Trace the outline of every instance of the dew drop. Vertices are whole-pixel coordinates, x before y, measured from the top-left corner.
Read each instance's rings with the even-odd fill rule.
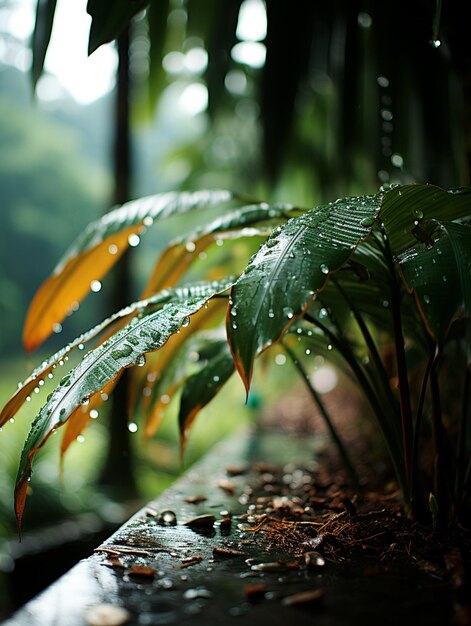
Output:
[[[58,334],[62,332],[62,325],[59,323],[55,323],[54,325],[53,323],[52,329],[54,333]]]
[[[326,308],[323,307],[319,310],[318,315],[319,320],[325,319],[328,315],[328,312]]]
[[[181,323],[181,327],[188,327],[190,323],[190,318],[191,317],[188,316],[184,317]]]
[[[90,403],[90,399],[89,397],[85,397],[83,398],[82,398],[81,402],[80,402],[82,406],[86,406]]]
[[[79,443],[83,443],[85,441],[85,437],[81,434],[76,437],[76,441]]]
[[[328,344],[327,346],[327,350],[331,351],[333,348],[332,344]]]
[[[138,425],[134,422],[129,422],[128,424],[128,428],[129,432],[133,433],[137,432],[138,428]]]
[[[395,153],[390,156],[391,163],[394,167],[401,168],[403,167],[404,161],[403,156],[397,153]]]
[[[370,28],[373,22],[371,15],[365,12],[360,12],[357,17],[357,22],[359,27],[366,29]]]
[[[34,393],[38,394],[40,390],[39,387],[35,387],[34,389]]]
[[[320,266],[320,271],[325,275],[327,275],[329,272],[329,268],[327,264],[323,263]]]
[[[140,242],[140,236],[134,233],[128,236],[128,242],[129,246],[133,247],[137,247],[138,246]]]
[[[116,360],[130,356],[132,353],[132,348],[129,346],[125,345],[120,349],[118,349],[111,352],[111,356]]]
[[[447,281],[447,276],[445,275],[442,276],[442,281],[446,283]]]
[[[194,252],[196,249],[196,243],[192,241],[190,241],[186,243],[185,248],[187,252]]]
[[[111,244],[108,246],[108,250],[109,254],[114,255],[116,255],[118,251],[118,246],[115,244]]]
[[[428,304],[430,303],[430,297],[428,295],[424,295],[423,298],[425,303]]]
[[[216,244],[218,247],[222,247],[224,244],[224,240],[222,239],[218,239],[216,240]]]
[[[160,399],[161,403],[166,405],[170,403],[171,397],[167,394],[162,394],[160,397]]]
[[[91,419],[97,419],[99,415],[99,414],[98,410],[94,409],[91,409],[89,413]]]
[[[310,355],[311,353],[311,351],[308,347],[305,351],[306,356],[307,355]]]
[[[158,518],[158,523],[162,525],[169,526],[174,526],[177,524],[177,520],[176,516],[174,512],[170,510],[165,510],[160,513],[160,514]]]
[[[389,79],[386,77],[381,75],[377,77],[377,83],[380,87],[385,88],[389,87]]]
[[[283,366],[286,362],[286,356],[283,354],[277,354],[275,357],[275,361],[276,365]]]
[[[146,358],[144,354],[141,355],[140,354],[136,360],[136,366],[141,367],[143,367],[146,363]]]
[[[284,307],[283,310],[284,315],[289,319],[292,319],[294,315],[292,308],[288,307]]]
[[[213,380],[215,383],[219,382],[220,379],[219,376],[215,375],[213,378]]]
[[[14,422],[15,424],[15,418],[13,417],[12,416],[9,420],[9,422],[13,424]]]
[[[268,312],[268,317],[271,318],[271,319],[275,317],[275,313],[274,313],[273,309],[270,308]]]
[[[234,320],[234,322],[232,322],[232,327],[235,331],[237,328],[237,324]]]
[[[389,301],[385,299],[385,300],[382,301],[382,305],[384,308],[388,308],[389,306]]]
[[[81,343],[78,345],[78,349],[80,350],[84,350],[84,345],[85,344]]]
[[[429,42],[432,47],[432,48],[437,49],[441,46],[441,40],[437,39],[438,38],[434,38]]]
[[[151,216],[146,216],[143,221],[143,224],[147,227],[151,226],[153,224],[154,220]]]
[[[98,280],[92,280],[90,284],[90,288],[92,292],[98,293],[100,291],[102,287],[102,283]]]
[[[232,308],[230,312],[230,315],[234,317],[238,316],[237,315],[237,310],[234,308]]]
[[[365,227],[369,227],[373,225],[374,221],[375,221],[373,217],[364,217],[360,222],[361,225]]]

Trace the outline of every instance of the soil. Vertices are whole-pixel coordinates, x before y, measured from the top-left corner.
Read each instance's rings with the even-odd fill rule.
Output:
[[[370,447],[376,436],[373,427],[358,420],[362,409],[361,400],[351,396],[351,389],[343,393],[338,391],[327,395],[326,402],[336,420],[337,428],[353,458],[362,461],[356,464],[361,484],[361,489],[352,489],[343,471],[336,453],[327,437],[324,445],[317,453],[317,462],[313,468],[258,466],[260,476],[257,484],[251,486],[246,517],[251,532],[269,547],[282,545],[292,566],[320,567],[324,560],[339,564],[363,563],[363,576],[373,576],[397,567],[412,568],[450,584],[454,591],[455,621],[459,625],[471,624],[471,530],[461,527],[445,531],[434,528],[433,523],[422,525],[411,520],[405,512],[393,475],[380,454],[375,456]],[[271,410],[264,420],[265,424],[294,433],[325,433],[326,429],[319,414],[311,407],[306,396],[298,391],[281,402],[275,411]]]

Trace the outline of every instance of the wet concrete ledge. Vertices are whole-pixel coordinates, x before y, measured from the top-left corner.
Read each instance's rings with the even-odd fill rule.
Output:
[[[261,542],[253,540],[253,533],[244,532],[244,517],[250,497],[250,485],[256,481],[256,463],[307,466],[315,464],[315,442],[305,438],[298,439],[271,433],[253,435],[240,435],[217,446],[169,489],[135,515],[92,554],[6,621],[5,626],[75,626],[117,624],[145,625],[182,624],[202,625],[239,623],[261,626],[286,624],[332,626],[407,624],[447,625],[453,621],[452,597],[448,584],[408,571],[393,570],[365,578],[357,566],[327,563],[322,569],[290,568],[284,565],[259,567],[262,563],[288,562],[287,555],[275,546],[267,550]],[[310,601],[292,605],[286,598],[307,591]],[[202,515],[207,516],[190,527],[188,522]]]

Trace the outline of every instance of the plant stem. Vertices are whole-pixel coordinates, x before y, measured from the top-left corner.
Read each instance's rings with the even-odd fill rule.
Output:
[[[282,342],[283,347],[301,376],[311,396],[318,408],[326,424],[333,441],[336,446],[343,463],[355,488],[359,489],[359,481],[357,473],[345,447],[320,396],[313,386],[306,371],[296,355],[286,343]]]
[[[404,468],[402,460],[402,451],[400,447],[400,440],[395,429],[393,429],[394,423],[393,415],[391,420],[385,415],[385,411],[360,364],[358,362],[348,341],[340,339],[329,329],[309,314],[305,314],[303,318],[322,330],[332,344],[339,352],[347,362],[355,376],[371,406],[383,435],[386,446],[400,487],[405,501],[409,501],[409,489],[404,472]]]
[[[411,482],[411,505],[412,513],[415,519],[420,518],[424,508],[419,487],[419,472],[418,468],[419,454],[420,435],[424,403],[432,366],[435,356],[435,349],[431,355],[427,363],[422,382],[415,420],[412,453]]]
[[[466,370],[463,391],[462,405],[459,428],[457,446],[457,464],[455,482],[455,501],[460,507],[463,497],[463,489],[465,478],[466,466],[466,448],[467,424],[471,386],[471,374],[468,368]]]
[[[450,466],[446,446],[446,434],[442,422],[442,415],[438,374],[439,352],[437,351],[433,361],[430,376],[432,404],[432,418],[433,438],[435,455],[434,464],[434,484],[435,496],[438,506],[437,527],[442,528],[447,525],[449,518],[449,496],[447,480],[450,476],[449,472]]]
[[[372,336],[360,312],[353,302],[344,288],[340,284],[333,274],[331,280],[345,301],[352,312],[364,339],[373,361],[374,366],[380,377],[383,388],[386,396],[388,396],[391,406],[394,407],[396,403],[396,400],[392,392],[384,365]]]
[[[402,434],[404,466],[409,493],[411,488],[413,433],[413,427],[412,414],[406,357],[405,352],[405,345],[402,327],[401,310],[401,297],[398,280],[393,259],[388,241],[386,239],[384,249],[390,273],[390,285],[391,307],[398,379],[402,428]]]

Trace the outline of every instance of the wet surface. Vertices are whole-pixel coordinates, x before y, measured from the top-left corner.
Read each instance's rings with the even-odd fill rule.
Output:
[[[445,580],[402,567],[383,568],[371,558],[337,564],[310,549],[302,560],[296,562],[278,547],[269,547],[247,529],[247,491],[255,480],[251,467],[258,461],[263,461],[265,470],[270,470],[267,459],[279,466],[296,460],[296,464],[313,464],[313,442],[289,439],[285,436],[267,435],[256,439],[240,438],[225,443],[211,453],[157,500],[151,502],[108,540],[87,560],[80,563],[43,594],[31,602],[6,623],[10,626],[60,624],[71,626],[95,623],[89,615],[101,615],[102,609],[90,613],[90,609],[99,605],[124,608],[122,623],[139,625],[244,623],[249,624],[313,624],[334,626],[358,624],[422,624],[442,626],[453,623],[453,600],[450,585]]]

